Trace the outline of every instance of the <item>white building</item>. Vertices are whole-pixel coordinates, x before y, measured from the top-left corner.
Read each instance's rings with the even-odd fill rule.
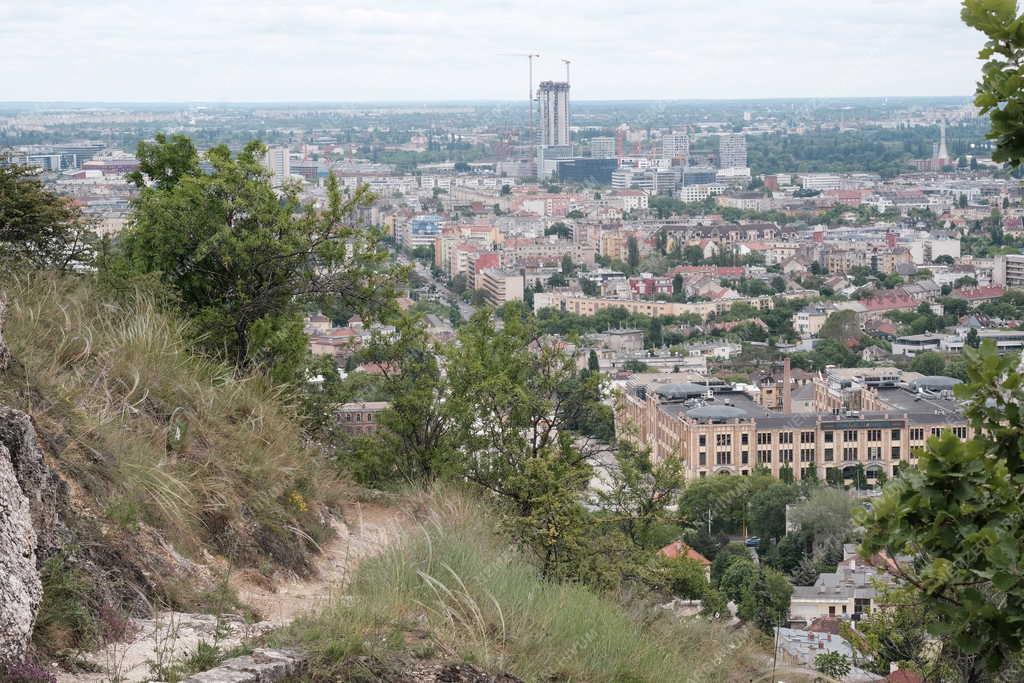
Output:
[[[835,174],[819,173],[807,173],[799,175],[799,182],[804,189],[811,190],[825,191],[830,190],[840,190],[842,185],[842,180],[840,176]]]
[[[719,135],[719,168],[747,167],[747,159],[747,148],[745,136],[741,133],[731,133]]]
[[[673,133],[664,134],[661,139],[661,151],[660,155],[662,159],[688,159],[689,155],[689,136],[685,133]]]
[[[284,147],[268,147],[267,151],[264,157],[264,164],[271,173],[271,185],[274,187],[281,187],[290,175],[290,165],[289,150]]]
[[[713,183],[711,184],[687,185],[679,188],[677,192],[677,198],[684,203],[690,203],[703,201],[711,196],[719,195],[725,192],[726,186],[720,183]]]

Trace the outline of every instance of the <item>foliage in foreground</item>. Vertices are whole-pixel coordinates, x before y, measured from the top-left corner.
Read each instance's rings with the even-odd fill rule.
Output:
[[[977,87],[975,101],[982,113],[990,116],[992,127],[988,137],[996,142],[992,160],[1019,166],[1024,159],[1024,97],[1021,84],[1021,51],[1024,46],[1022,30],[1022,18],[1018,13],[1017,0],[962,0],[961,18],[967,24],[985,34],[989,38],[979,53],[979,59],[987,60],[982,68],[982,78]]]
[[[917,591],[917,599],[925,608],[928,632],[959,650],[958,664],[966,680],[978,680],[983,672],[994,673],[1015,666],[1024,645],[1024,558],[1020,539],[1024,537],[1024,450],[1021,445],[1024,432],[1024,389],[1019,356],[999,356],[991,342],[976,350],[967,348],[969,382],[954,389],[960,398],[969,400],[965,413],[975,430],[975,439],[963,443],[950,433],[930,439],[915,468],[907,471],[889,485],[869,516],[865,516],[864,553],[912,554],[915,559],[912,565],[901,565],[897,574]]]
[[[362,562],[345,599],[336,602],[321,613],[301,620],[276,636],[278,643],[302,646],[312,652],[314,680],[350,680],[367,657],[383,666],[393,666],[404,657],[469,661],[492,672],[505,671],[529,681],[564,680],[609,681],[724,681],[741,671],[749,673],[749,658],[756,649],[748,631],[737,631],[700,619],[678,621],[655,613],[632,615],[612,600],[602,597],[579,585],[545,582],[528,560],[506,544],[494,531],[496,523],[480,501],[450,488],[438,488],[422,504],[430,511],[420,530],[379,557]]]
[[[273,188],[261,159],[267,148],[253,140],[234,158],[223,144],[207,151],[204,156],[213,171],[203,173],[196,150],[185,136],[160,137],[153,143],[139,143],[140,170],[131,176],[141,191],[134,205],[133,221],[111,258],[102,260],[108,276],[151,274],[157,276],[177,294],[183,312],[196,322],[206,349],[239,369],[268,368],[277,382],[301,382],[307,357],[307,341],[302,328],[301,307],[329,301],[369,315],[393,304],[393,271],[386,266],[386,252],[378,245],[379,232],[354,225],[358,212],[371,204],[374,196],[364,187],[345,198],[333,174],[328,178],[325,206],[302,205],[296,188],[286,185],[280,192]]]

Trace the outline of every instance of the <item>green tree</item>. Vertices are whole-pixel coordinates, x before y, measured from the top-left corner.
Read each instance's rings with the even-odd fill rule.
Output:
[[[586,296],[597,296],[599,293],[598,285],[593,279],[582,277],[578,280],[582,293]]]
[[[796,501],[799,494],[797,487],[791,484],[776,482],[751,497],[749,502],[750,510],[749,514],[750,518],[749,528],[751,533],[764,539],[773,538],[780,538],[786,534],[786,506]]]
[[[679,459],[667,458],[659,463],[652,462],[648,450],[636,448],[629,440],[620,440],[616,455],[617,467],[608,468],[609,481],[606,487],[596,495],[596,501],[600,509],[609,512],[633,543],[643,548],[650,545],[652,528],[667,522],[670,517],[668,509],[674,505],[683,487],[682,468]]]
[[[588,369],[593,372],[598,372],[600,369],[600,365],[598,356],[596,350],[591,349],[588,356]]]
[[[503,327],[497,329],[492,310],[479,310],[458,332],[459,349],[448,360],[449,395],[445,405],[453,416],[454,433],[463,452],[475,454],[463,462],[463,476],[491,492],[511,514],[512,523],[529,548],[536,552],[545,576],[558,576],[568,571],[584,542],[581,526],[585,517],[578,494],[591,477],[590,455],[576,443],[569,426],[587,404],[567,396],[564,388],[577,382],[576,359],[557,345],[540,341],[535,319],[516,301],[502,308]],[[600,375],[591,373],[577,390],[593,395],[589,384],[600,383]]]
[[[1015,0],[962,0],[961,18],[968,25],[984,33],[989,38],[979,53],[979,59],[986,60],[982,68],[982,75],[976,91],[975,104],[990,117],[991,129],[988,137],[996,142],[991,158],[997,162],[1006,162],[1016,167],[1024,160],[1024,96],[1019,75],[1024,39],[1019,31],[1021,21]]]
[[[977,330],[972,327],[968,332],[965,339],[965,344],[968,346],[976,349],[980,347],[980,338]]]
[[[711,569],[711,578],[713,583],[718,584],[725,572],[734,561],[750,561],[751,557],[749,549],[741,543],[737,542],[730,542],[721,549],[715,557]]]
[[[572,239],[572,232],[568,225],[562,221],[558,221],[553,223],[546,229],[544,234],[547,236],[555,235],[560,239]]]
[[[243,370],[266,365],[276,380],[300,382],[307,353],[300,315],[302,303],[334,298],[365,315],[386,310],[394,299],[394,272],[385,267],[386,252],[378,246],[379,232],[348,226],[356,211],[372,202],[373,196],[364,187],[343,201],[336,179],[328,176],[326,210],[301,205],[293,190],[285,190],[280,198],[268,182],[268,173],[260,162],[266,148],[253,141],[234,159],[225,145],[211,149],[206,156],[214,170],[207,175],[190,168],[154,178],[151,186],[143,186],[134,206],[134,224],[122,237],[123,259],[117,266],[128,273],[155,273],[176,292],[183,309],[195,321],[205,347]],[[171,157],[180,165],[178,150],[141,149],[142,156],[160,159]],[[147,170],[159,174],[164,165],[155,163]],[[163,144],[181,146],[174,140]]]
[[[638,241],[635,235],[630,235],[627,239],[627,263],[632,270],[635,270],[639,265],[640,261],[639,246]]]
[[[942,375],[945,370],[945,361],[943,357],[940,353],[932,351],[926,351],[915,356],[910,366],[910,370],[914,372],[918,372],[924,375]]]
[[[844,345],[849,341],[858,339],[862,333],[861,326],[855,311],[843,310],[831,313],[828,317],[818,333],[818,337],[824,339],[830,339]]]
[[[683,599],[698,599],[703,597],[709,588],[705,568],[701,563],[688,557],[670,558],[659,557],[656,563],[655,572],[658,584],[665,587],[673,596]]]
[[[739,603],[758,576],[758,568],[749,557],[745,560],[739,559],[733,561],[724,572],[719,582],[719,590],[730,600]]]
[[[815,657],[814,664],[815,670],[827,676],[837,679],[842,679],[849,675],[852,667],[849,657],[839,652],[828,652],[819,654]]]
[[[639,360],[633,359],[629,359],[622,364],[622,369],[628,372],[636,374],[648,372],[650,368],[647,364]]]
[[[97,241],[91,227],[83,217],[80,210],[67,199],[47,190],[39,179],[37,170],[26,166],[14,165],[4,166],[0,157],[0,268],[11,268],[20,264],[33,268],[50,268],[65,271],[90,263],[94,255]]]
[[[852,516],[857,503],[848,493],[840,489],[828,487],[816,487],[807,499],[796,504],[790,510],[790,522],[810,539],[815,548],[819,548],[829,539],[837,539],[840,544],[846,541],[853,530]]]
[[[149,185],[158,189],[170,189],[186,176],[197,176],[201,174],[198,154],[193,143],[187,136],[176,134],[169,137],[162,133],[157,133],[154,137],[154,142],[140,141],[135,155],[140,165],[138,169],[126,175],[126,179],[141,188]]]
[[[682,294],[683,290],[683,278],[681,274],[677,274],[673,277],[672,284],[672,291],[674,296],[678,296]]]
[[[929,440],[915,467],[904,471],[885,490],[870,514],[862,516],[866,532],[862,552],[915,553],[913,565],[899,565],[899,578],[918,590],[917,599],[925,606],[929,632],[951,642],[966,654],[974,656],[966,680],[980,680],[982,674],[1003,671],[1024,647],[1024,572],[1020,571],[1021,554],[1020,539],[1024,537],[1024,501],[1019,493],[1024,482],[1024,457],[1019,445],[1024,435],[1024,393],[1015,355],[1000,356],[992,344],[985,342],[979,350],[966,348],[969,382],[954,389],[958,397],[968,401],[964,412],[975,432],[974,440],[965,442],[949,432]]]
[[[936,673],[937,658],[931,655],[928,645],[931,638],[926,629],[928,619],[925,608],[918,600],[914,589],[907,587],[899,587],[880,590],[875,602],[881,607],[862,616],[855,633],[848,634],[851,644],[862,657],[860,666],[880,675],[888,675],[891,662],[907,663],[915,670],[921,672]],[[927,680],[944,680],[942,675],[929,675]]]
[[[757,569],[754,579],[746,585],[738,605],[737,616],[755,625],[766,634],[774,634],[774,628],[784,625],[788,616],[790,601],[793,589],[787,578],[779,572],[770,568]]]
[[[453,470],[453,443],[454,421],[448,410],[448,392],[438,364],[437,349],[433,346],[419,317],[403,315],[396,321],[394,334],[375,333],[366,349],[359,354],[362,361],[377,364],[383,379],[383,390],[390,400],[390,407],[381,415],[378,448],[381,456],[387,456],[386,471],[380,471],[376,476],[382,480],[398,478],[405,481],[428,481]],[[343,449],[338,458],[345,458]]]

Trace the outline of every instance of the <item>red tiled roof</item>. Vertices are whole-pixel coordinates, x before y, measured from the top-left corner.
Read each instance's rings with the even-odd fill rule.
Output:
[[[703,565],[708,566],[712,564],[708,559],[682,541],[678,540],[660,549],[659,554],[664,557],[671,559],[675,559],[683,556],[696,561]]]
[[[1005,288],[996,286],[991,287],[982,287],[971,289],[964,289],[956,290],[955,296],[968,300],[972,300],[996,298],[1005,294]]]

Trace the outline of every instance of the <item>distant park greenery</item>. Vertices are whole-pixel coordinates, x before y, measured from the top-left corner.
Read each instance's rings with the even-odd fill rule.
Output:
[[[939,140],[938,126],[927,127],[889,128],[866,128],[844,131],[830,130],[813,130],[800,134],[780,134],[748,136],[749,165],[754,174],[789,172],[862,172],[876,173],[885,178],[890,178],[910,169],[909,160],[916,158],[931,158],[933,144]],[[947,130],[950,152],[955,156],[971,153],[970,144],[985,145],[984,128],[975,125],[960,127],[952,127]]]

